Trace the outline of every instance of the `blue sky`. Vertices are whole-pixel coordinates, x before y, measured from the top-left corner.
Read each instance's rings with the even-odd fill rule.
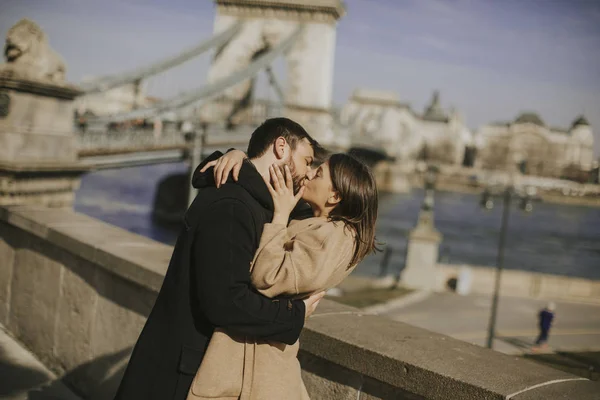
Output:
[[[490,121],[511,120],[522,110],[536,110],[549,125],[567,127],[581,112],[587,116],[596,132],[596,153],[600,155],[600,1],[594,0],[347,0],[348,13],[338,25],[334,86],[334,102],[342,105],[356,87],[391,90],[421,111],[435,89],[440,89],[443,106],[459,108],[470,127],[475,128]],[[211,35],[214,7],[212,0],[3,0],[0,6],[0,31],[4,32],[21,17],[33,18],[45,29],[52,45],[68,62],[68,79],[75,83],[90,75],[102,75],[126,70],[176,52]],[[149,92],[166,96],[204,84],[210,59],[208,55],[148,82]],[[281,62],[276,69],[285,78]]]

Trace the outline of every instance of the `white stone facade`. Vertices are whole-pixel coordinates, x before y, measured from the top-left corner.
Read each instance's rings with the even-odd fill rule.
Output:
[[[384,150],[388,156],[395,157],[398,162],[418,159],[419,158],[446,164],[462,164],[466,148],[472,145],[472,134],[463,121],[459,113],[453,111],[447,112],[440,107],[439,95],[435,92],[431,103],[422,114],[413,111],[408,104],[401,102],[395,93],[367,90],[356,90],[340,112],[340,121],[350,142],[355,146],[362,145]]]
[[[215,34],[225,31],[234,24],[244,23],[241,32],[222,48],[217,50],[208,75],[208,84],[213,83],[247,67],[257,56],[272,49],[292,34],[301,23],[305,27],[299,38],[285,56],[287,65],[287,81],[284,89],[286,114],[300,123],[318,140],[326,144],[334,139],[331,114],[332,100],[332,88],[337,20],[342,16],[344,11],[341,0],[315,1],[284,0],[278,1],[246,0],[217,0],[217,13],[214,26]],[[200,119],[204,122],[213,123],[225,120],[232,125],[237,124],[236,115],[246,108],[252,96],[253,82],[249,80],[225,90],[219,98],[218,105],[207,104],[200,110]],[[230,107],[223,107],[223,102],[230,102]]]
[[[523,113],[512,122],[506,123],[489,124],[479,129],[476,135],[477,158],[476,166],[487,169],[501,169],[508,170],[521,168],[522,172],[533,175],[553,177],[559,177],[568,174],[568,169],[587,171],[593,169],[593,150],[594,140],[590,123],[583,117],[577,118],[568,129],[548,127],[536,113]]]

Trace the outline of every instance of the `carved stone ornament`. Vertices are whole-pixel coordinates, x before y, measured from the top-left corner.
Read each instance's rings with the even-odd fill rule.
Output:
[[[25,79],[56,84],[64,84],[66,68],[64,61],[50,46],[46,35],[38,24],[28,19],[22,19],[9,29],[7,33],[4,49],[4,54],[6,63],[0,65],[0,74]]]

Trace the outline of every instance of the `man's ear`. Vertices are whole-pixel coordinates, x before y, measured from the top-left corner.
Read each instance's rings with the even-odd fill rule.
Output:
[[[289,147],[287,142],[285,138],[281,136],[275,140],[274,145],[274,151],[275,155],[278,160],[284,159],[286,156],[286,148]]]

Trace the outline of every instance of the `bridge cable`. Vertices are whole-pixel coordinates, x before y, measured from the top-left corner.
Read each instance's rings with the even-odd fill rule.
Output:
[[[155,62],[148,66],[142,67],[128,72],[112,75],[97,78],[89,82],[84,82],[79,85],[86,95],[87,94],[106,91],[113,88],[138,81],[151,76],[158,74],[181,64],[196,57],[212,48],[221,46],[234,37],[241,29],[244,24],[236,24],[223,32],[218,34],[203,42],[168,58]]]
[[[282,89],[270,65],[266,69],[266,71],[270,86],[273,88],[277,95],[281,103],[285,103],[285,97]]]
[[[301,24],[297,29],[278,45],[251,63],[244,69],[233,73],[224,78],[195,90],[183,93],[172,98],[159,103],[153,106],[124,113],[90,118],[90,122],[121,122],[134,119],[141,119],[161,116],[170,111],[196,105],[200,101],[216,96],[224,90],[254,76],[261,70],[268,66],[280,55],[289,50],[299,37],[305,27]]]

